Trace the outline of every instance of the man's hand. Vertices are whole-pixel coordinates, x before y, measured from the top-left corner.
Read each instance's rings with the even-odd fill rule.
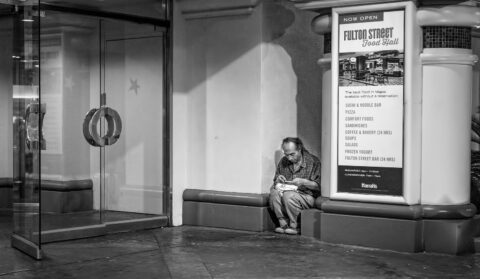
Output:
[[[291,183],[292,184],[297,186],[297,187],[305,185],[308,180],[306,179],[300,178],[296,178],[292,180]]]
[[[283,183],[287,180],[283,175],[279,175],[279,177],[278,175],[275,181],[275,183]]]

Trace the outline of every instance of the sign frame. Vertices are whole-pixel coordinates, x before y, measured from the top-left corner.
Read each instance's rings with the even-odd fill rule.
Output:
[[[336,8],[332,9],[332,64],[331,119],[332,123],[331,138],[331,160],[330,177],[331,181],[330,190],[330,198],[333,199],[366,202],[374,202],[400,204],[417,204],[420,200],[420,158],[421,126],[415,125],[413,119],[420,119],[421,111],[421,106],[419,88],[421,88],[421,79],[418,75],[421,69],[419,62],[415,62],[415,56],[420,52],[419,39],[421,35],[419,28],[415,23],[416,13],[416,6],[410,2],[398,2],[383,4]],[[339,131],[339,48],[339,34],[340,30],[339,17],[345,14],[350,14],[376,12],[389,12],[397,10],[404,10],[404,64],[403,97],[403,124],[402,153],[403,157],[402,180],[402,195],[377,194],[369,193],[355,193],[343,191],[339,191],[338,179]]]

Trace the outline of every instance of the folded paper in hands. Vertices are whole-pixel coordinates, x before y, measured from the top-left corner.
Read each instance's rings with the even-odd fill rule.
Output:
[[[284,191],[295,191],[299,188],[295,185],[289,184],[277,183],[276,186],[276,188],[280,193],[282,196]]]

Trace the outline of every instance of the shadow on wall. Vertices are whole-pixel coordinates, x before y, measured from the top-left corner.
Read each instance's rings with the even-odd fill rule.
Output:
[[[285,1],[264,1],[264,7],[263,20],[264,42],[268,42],[279,43],[275,41],[279,39],[286,34],[288,29],[295,23],[295,13],[291,10],[286,7]]]
[[[217,149],[232,150],[235,140],[239,138],[235,133],[243,129],[231,130],[231,126],[248,128],[251,120],[239,118],[235,111],[218,108],[215,104],[224,102],[224,106],[230,106],[243,109],[246,113],[250,108],[259,109],[250,105],[257,101],[259,96],[258,91],[265,83],[260,77],[262,67],[260,59],[259,43],[279,49],[287,56],[286,63],[271,63],[271,65],[288,67],[288,69],[278,71],[294,84],[290,90],[296,90],[289,97],[288,102],[295,103],[296,119],[284,129],[273,129],[277,131],[287,131],[285,135],[275,135],[275,142],[266,139],[267,144],[273,144],[279,148],[282,137],[299,136],[313,154],[320,155],[321,137],[321,69],[317,64],[322,52],[322,37],[311,32],[311,21],[316,14],[299,10],[286,0],[264,0],[252,14],[247,16],[205,18],[188,21],[186,26],[185,43],[185,52],[187,56],[184,75],[188,81],[184,89],[189,93],[189,113],[193,116],[190,120],[190,137],[197,139],[189,146],[194,160],[189,162],[190,166],[197,171],[189,178],[198,183],[207,179],[201,174],[208,173],[197,166],[205,166],[206,150],[196,147],[207,144],[207,140],[212,141],[213,136],[219,136],[220,140],[216,141]],[[217,116],[207,132],[206,123],[211,115]],[[278,107],[268,105],[269,113]],[[267,123],[276,126],[282,123]],[[274,167],[264,170],[269,173]],[[232,158],[238,154],[230,152]],[[236,161],[248,160],[242,157]],[[277,102],[280,106],[286,102]],[[273,165],[271,158],[267,162]],[[282,75],[276,78],[283,79]]]
[[[275,168],[276,166],[280,161],[283,158],[284,154],[282,150],[280,149],[279,149],[275,151],[275,156],[274,154],[275,161],[274,159],[275,163]],[[272,174],[272,179],[274,175],[275,174]]]
[[[322,73],[320,68],[317,63],[323,52],[323,38],[311,31],[311,21],[316,14],[304,11],[300,11],[294,7],[292,3],[283,0],[279,1],[264,1],[264,42],[279,45],[286,51],[291,58],[293,70],[297,78],[297,93],[296,97],[297,111],[297,134],[303,141],[308,150],[316,155],[320,155],[321,147],[321,103]]]

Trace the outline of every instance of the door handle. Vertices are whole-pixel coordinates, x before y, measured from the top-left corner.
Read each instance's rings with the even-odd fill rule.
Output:
[[[43,123],[44,117],[46,113],[46,104],[32,103],[26,107],[25,113],[26,133],[26,145],[29,150],[46,150],[46,142],[43,135]]]
[[[83,133],[86,140],[90,145],[98,147],[103,147],[106,145],[112,145],[117,142],[120,137],[122,129],[122,122],[120,116],[117,111],[111,108],[103,106],[98,109],[96,108],[91,109],[86,115],[83,124]],[[99,134],[97,128],[99,124],[102,119],[105,119],[107,125],[107,129],[105,135],[101,136]]]

